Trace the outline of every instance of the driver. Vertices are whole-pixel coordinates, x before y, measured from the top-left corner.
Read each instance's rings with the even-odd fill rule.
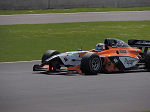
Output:
[[[101,43],[98,43],[96,46],[96,50],[100,50],[101,51],[105,50],[105,44]]]

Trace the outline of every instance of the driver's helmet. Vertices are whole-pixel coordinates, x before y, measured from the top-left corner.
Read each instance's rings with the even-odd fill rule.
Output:
[[[102,50],[100,51],[105,50],[105,44],[101,43],[98,43],[96,46],[96,50]]]

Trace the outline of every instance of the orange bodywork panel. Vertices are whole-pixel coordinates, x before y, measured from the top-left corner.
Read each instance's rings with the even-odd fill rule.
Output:
[[[102,70],[105,71],[111,72],[115,71],[119,71],[119,69],[113,64],[115,63],[112,63],[110,59],[109,58],[109,57],[118,56],[118,57],[121,56],[127,56],[137,58],[139,58],[139,55],[138,54],[142,52],[140,49],[128,47],[126,48],[113,48],[109,47],[109,50],[105,50],[100,52],[98,52],[98,56],[99,55],[104,58],[102,65]]]
[[[78,65],[76,66],[67,68],[66,70],[71,71],[76,71],[80,74],[82,74],[82,72],[80,68],[80,65]]]
[[[70,67],[69,67],[64,70],[71,71],[76,71],[80,74],[82,74],[82,72],[80,68],[80,65],[76,65],[78,66]],[[45,65],[41,67],[39,68],[41,68],[49,70],[49,65]],[[53,69],[53,68],[52,67],[52,69]]]
[[[49,69],[49,65],[45,65],[40,68]]]
[[[142,52],[140,49],[128,47],[126,48],[111,48],[110,46],[109,50],[105,50],[100,52],[98,52],[98,56],[99,55],[102,57],[118,56],[130,56],[136,58],[137,58],[138,54]]]
[[[107,56],[105,59],[104,57],[104,61],[102,65],[102,71],[109,72],[118,71],[120,70],[116,67],[115,66]]]

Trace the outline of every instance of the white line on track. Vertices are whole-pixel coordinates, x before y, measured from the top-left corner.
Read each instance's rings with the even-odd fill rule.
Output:
[[[108,12],[85,12],[86,13],[95,13],[100,14],[103,13],[101,14],[106,13],[110,13]],[[84,13],[84,12],[83,12],[83,13]]]
[[[22,61],[10,62],[0,62],[0,64],[5,64],[18,63],[23,63],[32,62],[36,62],[41,60],[33,60],[31,61]]]
[[[14,16],[12,15],[0,15],[1,16]]]
[[[82,12],[68,13],[50,13],[36,14],[19,14],[5,15],[0,15],[1,16],[10,16],[23,15],[43,15],[56,14],[70,14],[70,15],[74,14],[87,13],[96,13],[94,14],[98,13],[97,14],[103,13],[101,14],[105,13],[116,12],[132,12],[136,13],[134,12],[138,13],[145,12],[149,12],[147,11],[110,11],[106,12]]]

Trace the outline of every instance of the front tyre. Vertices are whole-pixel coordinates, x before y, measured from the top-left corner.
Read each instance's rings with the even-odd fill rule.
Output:
[[[84,55],[81,61],[81,71],[86,75],[95,75],[100,71],[102,64],[101,59],[99,55],[95,53],[88,53]]]

